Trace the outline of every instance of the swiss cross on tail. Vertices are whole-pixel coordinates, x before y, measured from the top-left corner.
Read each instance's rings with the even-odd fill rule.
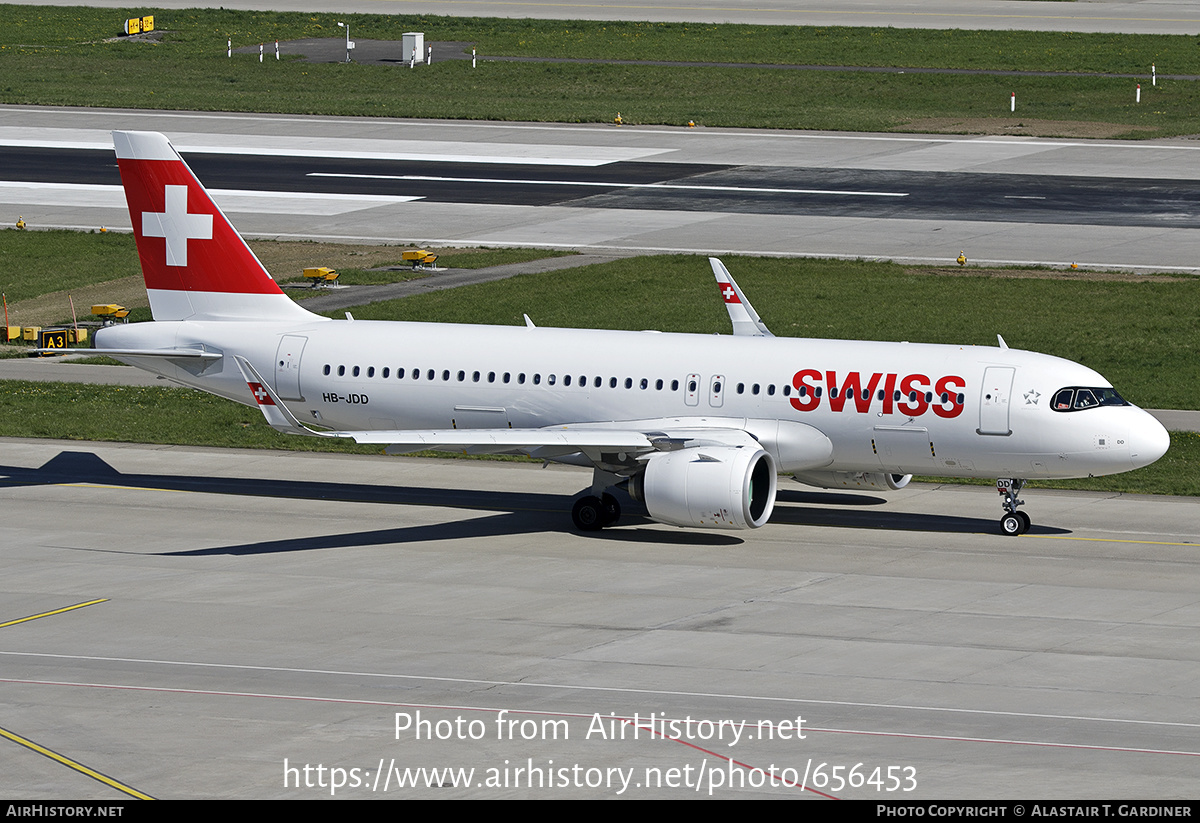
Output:
[[[305,320],[317,319],[286,297],[164,135],[156,133],[114,131],[114,145],[154,320]]]
[[[247,384],[256,400],[260,406],[265,405],[275,405],[274,401],[261,383],[255,382],[248,382]]]
[[[146,237],[159,237],[165,239],[165,261],[167,266],[187,266],[188,240],[194,239],[213,240],[213,214],[190,214],[187,209],[188,189],[187,185],[165,185],[164,190],[165,212],[142,212],[142,235]]]
[[[725,303],[740,303],[737,293],[729,283],[722,283],[718,282],[718,285]]]

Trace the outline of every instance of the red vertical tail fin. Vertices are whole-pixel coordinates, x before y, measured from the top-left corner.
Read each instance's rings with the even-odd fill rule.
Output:
[[[206,191],[164,135],[156,133],[114,131],[114,144],[154,320],[279,320],[316,318],[285,295]]]

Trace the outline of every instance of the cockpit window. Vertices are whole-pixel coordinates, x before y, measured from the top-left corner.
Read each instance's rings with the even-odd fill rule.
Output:
[[[1055,411],[1061,412],[1083,410],[1102,406],[1124,406],[1129,404],[1112,388],[1071,387],[1058,390],[1053,396],[1050,407]]]

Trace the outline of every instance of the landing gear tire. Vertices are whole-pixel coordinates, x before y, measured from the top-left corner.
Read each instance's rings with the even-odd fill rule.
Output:
[[[575,527],[581,531],[587,532],[600,530],[606,525],[607,511],[604,502],[598,497],[588,495],[579,499],[573,504],[572,517]]]
[[[1002,478],[997,481],[997,489],[1003,499],[1002,504],[1006,511],[1000,521],[1001,533],[1008,536],[1016,536],[1026,533],[1032,524],[1028,515],[1017,508],[1025,503],[1017,497],[1027,482],[1023,479],[1012,479]]]
[[[1029,516],[1024,512],[1018,511],[1006,514],[1001,518],[1000,527],[1003,534],[1009,536],[1017,536],[1025,533],[1029,530],[1031,523]]]
[[[1009,536],[1019,536],[1022,532],[1023,520],[1015,513],[1008,513],[1003,516],[1000,521],[1000,527],[1003,534]]]
[[[604,493],[600,499],[603,516],[603,527],[615,525],[619,520],[621,515],[621,508],[619,503],[615,497],[608,493]]]

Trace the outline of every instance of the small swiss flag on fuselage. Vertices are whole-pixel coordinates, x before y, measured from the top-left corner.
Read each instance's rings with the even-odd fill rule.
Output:
[[[268,406],[272,406],[276,405],[269,394],[265,389],[261,383],[253,382],[248,382],[247,384],[259,405]]]

